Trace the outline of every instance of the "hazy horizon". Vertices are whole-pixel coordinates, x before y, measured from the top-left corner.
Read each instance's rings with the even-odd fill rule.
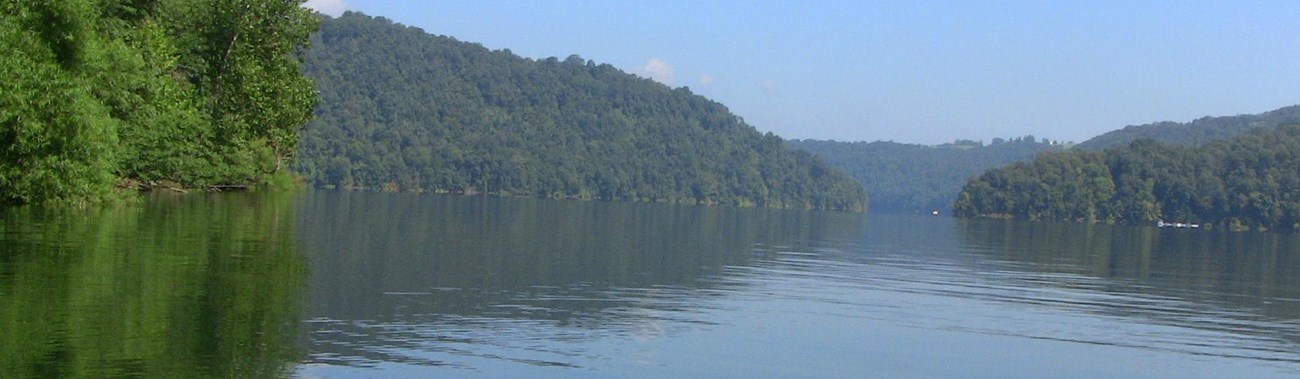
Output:
[[[1187,122],[1201,117],[1255,114],[1300,103],[1300,74],[1290,64],[1300,60],[1300,45],[1289,43],[1300,31],[1289,15],[1300,14],[1300,2],[1183,3],[1179,2],[1091,2],[1086,4],[853,2],[784,3],[774,2],[617,2],[541,1],[537,2],[314,0],[307,5],[332,16],[350,9],[469,42],[535,59],[576,55],[675,87],[684,87],[721,103],[761,131],[792,139],[939,144],[961,139],[984,141],[1028,135],[1075,143],[1122,127],[1164,121]]]

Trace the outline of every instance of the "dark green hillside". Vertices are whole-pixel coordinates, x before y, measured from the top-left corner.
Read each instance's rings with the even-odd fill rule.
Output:
[[[854,210],[865,210],[865,195],[860,185],[809,154],[788,149],[778,136],[761,134],[719,104],[680,88],[675,89],[579,58],[533,60],[444,37],[357,13],[347,13],[339,18],[325,20],[306,59],[306,72],[315,79],[322,99],[316,117],[302,137],[297,168],[314,186],[369,189],[433,191],[640,201],[654,201]]]
[[[1300,124],[1271,129],[1256,129],[1229,139],[1193,147],[1162,144],[1148,139],[1138,140],[1126,146],[1095,152],[1076,150],[1041,155],[1032,161],[991,170],[972,180],[965,186],[953,208],[960,217],[1000,217],[1021,219],[1135,223],[1178,222],[1206,224],[1215,228],[1300,231]]]
[[[1227,139],[1239,134],[1255,129],[1270,129],[1285,125],[1300,123],[1300,105],[1281,108],[1260,114],[1216,117],[1205,117],[1185,123],[1172,122],[1168,121],[1127,127],[1106,133],[1079,144],[1078,148],[1096,151],[1108,148],[1126,145],[1136,140],[1144,138],[1170,144],[1187,145],[1197,145],[1211,141]]]
[[[932,210],[948,210],[965,183],[972,177],[986,170],[1013,162],[1031,159],[1040,152],[1061,150],[1061,146],[1037,141],[1032,135],[1009,140],[995,139],[993,144],[987,145],[972,141],[960,141],[950,144],[932,146],[886,142],[845,142],[806,140],[789,141],[792,147],[810,152],[858,180],[871,195],[872,209],[901,212],[928,212]]]

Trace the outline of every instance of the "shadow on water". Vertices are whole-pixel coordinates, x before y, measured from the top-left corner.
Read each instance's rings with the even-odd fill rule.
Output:
[[[301,215],[302,245],[311,258],[312,274],[309,332],[303,337],[313,354],[306,364],[369,366],[390,362],[430,366],[468,366],[477,359],[502,360],[540,366],[572,366],[576,352],[562,341],[589,341],[601,338],[670,332],[663,329],[710,322],[693,316],[708,311],[708,299],[728,292],[727,283],[710,279],[731,266],[742,265],[811,240],[851,238],[862,215],[729,208],[421,195],[317,192],[307,197]]]
[[[295,342],[306,275],[305,261],[294,248],[294,206],[290,194],[231,194],[151,198],[141,205],[101,211],[49,210],[29,207],[0,209],[0,377],[288,377],[299,354]]]

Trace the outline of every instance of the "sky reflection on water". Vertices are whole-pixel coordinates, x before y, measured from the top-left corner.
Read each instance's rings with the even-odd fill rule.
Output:
[[[296,374],[305,377],[737,377],[1280,377],[1300,375],[1296,242],[1286,235],[1192,233],[1145,228],[968,221],[946,218],[620,204],[373,194],[317,193],[304,200],[298,231],[312,267],[311,294],[302,339],[309,353]],[[345,217],[315,217],[321,211]]]

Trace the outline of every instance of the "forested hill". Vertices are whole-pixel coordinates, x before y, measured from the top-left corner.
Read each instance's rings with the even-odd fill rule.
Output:
[[[960,216],[1001,217],[1034,220],[1056,220],[1155,224],[1160,221],[1206,224],[1215,228],[1300,231],[1300,124],[1270,129],[1256,129],[1229,139],[1196,146],[1165,145],[1145,138],[1125,146],[1096,152],[1073,149],[1066,152],[1042,154],[1029,163],[1019,163],[985,173],[966,184],[953,209]]]
[[[316,186],[350,188],[487,193],[530,196],[855,210],[865,210],[865,195],[860,184],[807,153],[792,151],[777,135],[763,135],[718,104],[682,88],[676,89],[574,56],[534,60],[441,36],[358,13],[347,13],[338,18],[325,20],[305,60],[306,72],[315,79],[321,99],[315,118],[302,137],[297,169]]]
[[[948,144],[934,146],[888,142],[845,142],[810,140],[794,140],[789,142],[792,147],[810,152],[860,181],[871,196],[872,209],[899,212],[928,212],[932,210],[948,210],[963,186],[970,178],[986,170],[1014,162],[1028,160],[1040,152],[1061,150],[1062,146],[1040,141],[1031,136],[1006,140],[997,138],[989,145],[973,141],[958,141]]]
[[[1300,123],[1300,105],[1281,108],[1260,114],[1214,117],[1204,117],[1185,123],[1167,121],[1127,127],[1100,135],[1081,143],[1076,147],[1087,150],[1099,151],[1107,148],[1126,145],[1138,139],[1145,138],[1171,144],[1188,145],[1197,145],[1212,141],[1226,139],[1254,129],[1270,129],[1293,124]]]

